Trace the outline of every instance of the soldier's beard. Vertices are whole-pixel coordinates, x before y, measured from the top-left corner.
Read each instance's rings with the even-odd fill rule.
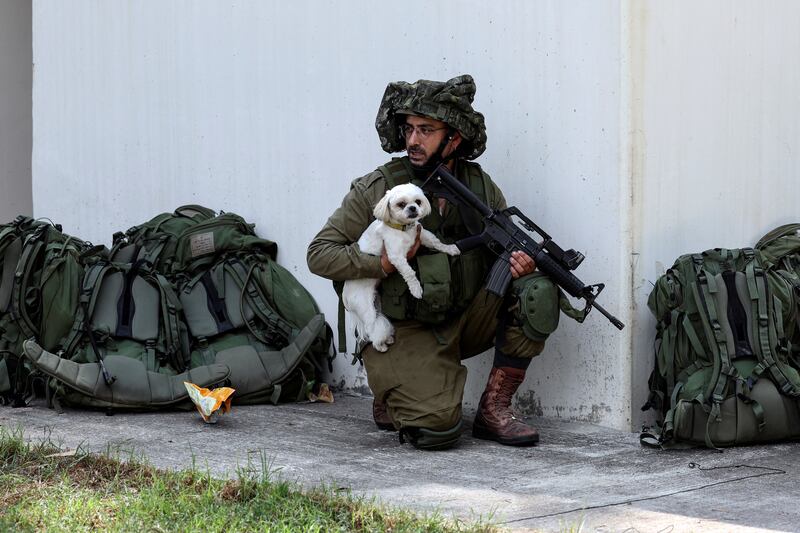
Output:
[[[426,166],[427,163],[430,158],[427,155],[424,149],[423,149],[418,145],[413,145],[408,148],[407,151],[411,165],[418,168]]]
[[[438,150],[429,156],[427,154],[423,148],[417,145],[414,145],[407,148],[407,153],[409,156],[409,161],[411,165],[417,173],[426,173],[425,177],[444,161],[441,153],[445,145],[440,146]],[[417,159],[416,163],[411,156],[415,156]]]

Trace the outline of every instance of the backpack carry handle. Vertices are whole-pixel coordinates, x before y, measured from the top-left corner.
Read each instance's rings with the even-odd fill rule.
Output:
[[[202,215],[205,218],[212,218],[216,216],[216,212],[213,210],[197,204],[186,204],[188,205],[181,206],[175,209],[174,214],[178,216],[182,216],[190,218],[193,218],[198,215]]]

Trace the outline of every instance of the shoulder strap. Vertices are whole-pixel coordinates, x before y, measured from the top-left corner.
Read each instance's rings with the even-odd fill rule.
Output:
[[[22,251],[22,247],[23,241],[22,237],[16,237],[5,248],[2,259],[3,263],[0,272],[0,313],[4,313],[9,311],[11,302],[16,270]]]
[[[795,396],[799,391],[796,383],[792,383],[787,377],[784,366],[781,360],[775,356],[773,347],[777,348],[778,341],[775,323],[782,322],[783,318],[780,312],[780,306],[774,307],[764,270],[754,261],[749,263],[747,269],[748,285],[757,324],[758,337],[756,351],[759,361],[754,373],[758,377],[767,370],[783,394]]]
[[[171,284],[166,277],[159,273],[152,273],[160,290],[161,310],[165,335],[165,351],[169,362],[177,372],[182,372],[188,368],[189,359],[188,346],[184,346],[182,340],[179,313],[181,309],[180,301]]]
[[[26,238],[24,242],[20,259],[17,264],[14,276],[14,285],[12,293],[12,314],[16,319],[21,331],[26,338],[30,338],[36,336],[38,328],[34,321],[33,317],[29,316],[26,304],[26,290],[36,267],[36,259],[46,246],[47,236],[47,226],[42,226]]]
[[[465,162],[467,169],[468,186],[477,196],[487,202],[488,179],[489,180],[488,176],[477,163]]]
[[[412,175],[404,158],[395,158],[384,165],[381,165],[377,170],[385,177],[387,184],[387,189],[390,189],[399,184],[402,184],[411,181]]]
[[[488,205],[486,194],[488,177],[482,170],[480,166],[474,163],[465,162],[467,185],[476,195]],[[465,208],[458,208],[463,222],[469,232],[473,234],[478,234],[482,232],[483,228],[482,220],[478,212],[473,209]]]
[[[69,335],[63,344],[63,349],[67,357],[70,357],[77,347],[79,341],[85,332],[87,327],[86,322],[90,320],[96,302],[98,290],[104,277],[111,267],[108,263],[102,262],[97,262],[89,267],[85,272],[75,318],[71,329]]]

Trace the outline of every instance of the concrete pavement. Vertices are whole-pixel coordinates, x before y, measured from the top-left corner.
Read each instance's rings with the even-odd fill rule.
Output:
[[[338,394],[334,404],[308,403],[277,406],[237,406],[216,425],[205,425],[196,412],[169,412],[107,416],[102,412],[68,410],[61,415],[41,405],[17,409],[0,408],[0,426],[22,427],[27,437],[34,440],[46,437],[68,449],[81,445],[93,451],[118,450],[144,454],[153,465],[170,468],[189,467],[193,463],[220,476],[230,476],[250,461],[258,466],[265,456],[280,476],[309,486],[327,482],[393,505],[470,520],[480,516],[516,531],[554,531],[800,531],[800,487],[800,445],[791,443],[730,449],[723,453],[702,449],[660,451],[641,447],[635,434],[585,424],[548,419],[531,419],[541,430],[541,444],[531,448],[513,448],[471,438],[468,427],[458,447],[444,452],[423,452],[399,443],[396,433],[377,430],[371,419],[371,398]]]

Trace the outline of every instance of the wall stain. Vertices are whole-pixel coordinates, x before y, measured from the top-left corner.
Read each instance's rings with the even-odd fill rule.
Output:
[[[529,390],[524,393],[521,392],[516,395],[515,408],[522,414],[528,416],[543,416],[544,413],[541,400],[535,396],[535,392],[533,390]]]

